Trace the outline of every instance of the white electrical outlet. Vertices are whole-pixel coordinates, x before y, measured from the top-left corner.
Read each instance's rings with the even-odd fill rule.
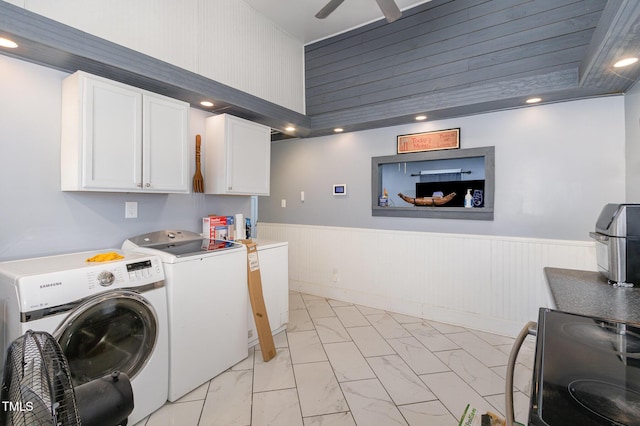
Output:
[[[138,216],[138,203],[136,202],[125,202],[125,218],[137,218]]]
[[[282,208],[286,208],[286,199],[282,199],[281,202],[281,206]]]

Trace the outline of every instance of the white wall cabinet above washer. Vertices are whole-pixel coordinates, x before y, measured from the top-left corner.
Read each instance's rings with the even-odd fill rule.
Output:
[[[206,135],[205,146],[203,150],[205,158],[205,193],[210,194],[247,195],[269,195],[270,187],[270,131],[269,127],[226,114],[206,118]]]
[[[189,191],[188,144],[189,104],[157,94],[78,71],[64,80],[62,93],[61,184],[63,191],[153,192],[163,193],[185,193]]]

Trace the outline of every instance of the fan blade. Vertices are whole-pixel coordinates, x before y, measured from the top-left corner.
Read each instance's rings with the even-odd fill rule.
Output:
[[[379,6],[385,17],[389,23],[393,22],[399,18],[400,18],[402,14],[394,0],[376,0]]]
[[[314,16],[319,19],[323,19],[325,18],[333,12],[344,0],[331,0]]]

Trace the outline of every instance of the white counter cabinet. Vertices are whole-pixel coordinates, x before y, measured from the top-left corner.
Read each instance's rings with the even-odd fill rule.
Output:
[[[66,78],[63,83],[61,149],[61,186],[63,191],[155,192],[162,193],[189,193],[188,146],[189,104],[157,94],[79,71]]]
[[[203,148],[204,162],[205,193],[210,194],[241,195],[269,195],[270,187],[270,128],[266,126],[226,114],[206,118],[206,126],[205,143]]]
[[[288,242],[282,242],[266,241],[257,239],[253,241],[257,243],[258,258],[260,269],[263,294],[271,330],[274,335],[286,329],[289,318],[289,296],[288,273]],[[248,342],[250,347],[258,343],[258,337],[251,306],[249,300],[248,311]]]

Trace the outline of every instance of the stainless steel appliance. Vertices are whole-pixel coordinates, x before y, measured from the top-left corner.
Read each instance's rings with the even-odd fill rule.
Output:
[[[638,425],[640,421],[640,324],[581,315],[540,308],[538,320],[535,361],[532,383],[531,400],[528,425],[533,426],[555,426],[578,425],[585,426],[608,425]],[[512,410],[507,416],[507,425],[513,424]],[[520,349],[515,344],[512,354]],[[507,388],[507,393],[511,395],[512,389]],[[512,373],[510,364],[508,374]]]
[[[606,204],[602,210],[596,224],[596,230],[588,235],[596,241],[596,251],[598,270],[613,284],[617,286],[633,286],[633,284],[640,284],[640,204]]]

